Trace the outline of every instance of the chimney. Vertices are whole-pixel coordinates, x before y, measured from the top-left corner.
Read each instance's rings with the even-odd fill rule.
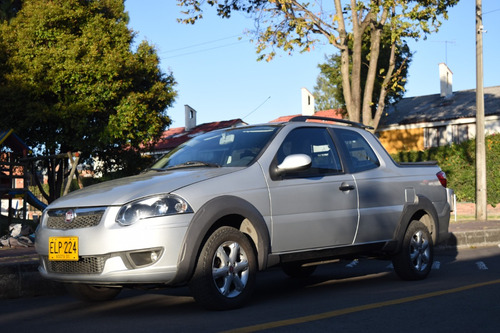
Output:
[[[310,116],[314,115],[314,96],[305,88],[301,88],[302,104],[302,115],[306,116]]]
[[[189,131],[195,127],[196,127],[196,110],[192,108],[188,105],[185,105],[185,131]]]
[[[452,77],[453,73],[451,71],[445,63],[440,63],[439,65],[440,87],[440,93],[441,97],[447,98],[451,97],[453,93],[452,88]]]

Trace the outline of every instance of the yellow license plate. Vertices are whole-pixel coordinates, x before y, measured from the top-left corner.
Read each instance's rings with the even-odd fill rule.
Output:
[[[78,237],[49,237],[49,261],[79,261],[78,252],[79,254],[78,245]]]

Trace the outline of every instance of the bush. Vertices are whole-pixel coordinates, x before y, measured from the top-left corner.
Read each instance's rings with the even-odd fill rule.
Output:
[[[154,161],[153,157],[149,155],[141,156],[140,152],[132,150],[118,150],[113,152],[109,152],[105,155],[100,156],[103,162],[102,168],[93,171],[102,172],[102,177],[97,178],[93,177],[81,178],[84,187],[86,187],[94,184],[138,174],[152,165]],[[78,184],[75,184],[74,189],[72,183],[72,190],[79,189]]]
[[[458,144],[454,144],[450,146],[431,148],[424,151],[416,151],[402,152],[391,155],[396,161],[400,162],[437,161],[442,170],[447,174],[448,182],[448,186],[454,190],[459,202],[475,202],[475,195],[476,191],[475,186],[475,155],[476,147],[475,139]],[[487,185],[487,197],[488,203],[495,207],[500,201],[500,172],[498,166],[500,163],[500,134],[494,134],[485,137],[486,153]]]

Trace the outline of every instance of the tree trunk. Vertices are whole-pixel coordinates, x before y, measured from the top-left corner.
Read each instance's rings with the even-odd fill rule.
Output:
[[[391,46],[391,51],[389,60],[389,64],[387,72],[383,82],[382,88],[379,95],[377,109],[373,118],[372,126],[376,129],[377,128],[385,108],[385,100],[389,88],[388,86],[394,73],[395,67],[395,61],[396,43],[394,42]],[[404,61],[399,71],[405,66]]]
[[[380,52],[381,28],[377,27],[372,27],[371,34],[370,56],[369,65],[365,86],[363,99],[362,116],[362,122],[366,125],[373,126],[373,116],[372,112],[373,96],[374,85],[376,80],[377,70],[378,61]]]
[[[340,51],[341,55],[341,72],[342,80],[343,92],[346,108],[348,115],[349,119],[354,120],[355,119],[359,119],[359,108],[356,113],[356,109],[353,105],[353,100],[350,76],[350,57],[349,53],[347,33],[345,27],[345,21],[343,15],[343,9],[340,0],[335,0],[336,16],[338,20],[339,28],[338,27],[339,38],[338,47]]]

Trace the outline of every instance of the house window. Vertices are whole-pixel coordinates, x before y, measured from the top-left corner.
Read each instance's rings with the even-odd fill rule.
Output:
[[[456,145],[463,142],[469,140],[469,125],[467,124],[459,124],[453,126],[453,141]]]
[[[446,126],[437,126],[439,127],[435,127],[425,128],[424,135],[424,148],[427,148],[443,146],[447,144],[446,135]]]

